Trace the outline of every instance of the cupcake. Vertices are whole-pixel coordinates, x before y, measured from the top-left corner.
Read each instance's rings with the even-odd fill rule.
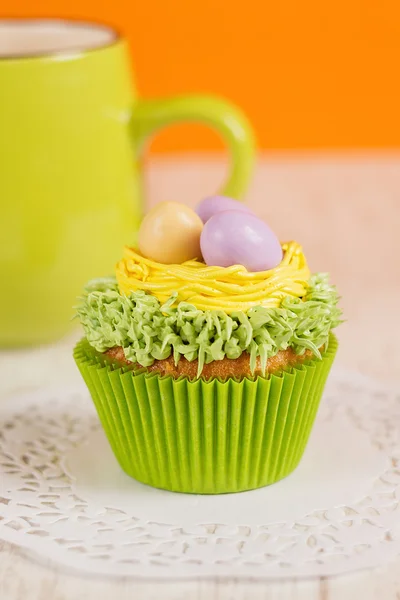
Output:
[[[122,469],[138,481],[159,488],[179,492],[212,494],[245,491],[271,484],[289,475],[301,460],[315,419],[325,383],[337,349],[337,341],[332,331],[340,322],[337,293],[326,274],[311,274],[301,246],[297,242],[280,243],[271,229],[244,206],[228,198],[216,197],[202,201],[196,212],[173,201],[160,204],[144,218],[138,237],[138,248],[126,247],[113,276],[88,282],[77,310],[86,336],[75,347],[74,358],[88,387],[111,447]]]

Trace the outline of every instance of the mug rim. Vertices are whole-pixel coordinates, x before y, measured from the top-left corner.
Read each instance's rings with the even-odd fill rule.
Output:
[[[9,54],[5,55],[0,52],[0,62],[24,60],[32,60],[54,58],[65,56],[73,58],[85,54],[103,50],[115,46],[123,37],[121,31],[116,27],[108,23],[94,19],[88,20],[82,18],[49,16],[41,17],[18,17],[8,16],[6,17],[0,16],[0,25],[10,23],[63,24],[61,25],[70,24],[83,28],[92,28],[102,30],[108,30],[112,35],[110,41],[95,47],[80,47],[50,51],[41,51],[23,54]]]

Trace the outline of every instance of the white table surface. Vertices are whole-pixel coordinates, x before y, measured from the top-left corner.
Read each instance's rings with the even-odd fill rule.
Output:
[[[266,220],[282,239],[296,239],[302,243],[312,270],[328,270],[343,296],[342,305],[347,321],[338,331],[341,344],[338,359],[339,364],[382,380],[400,383],[400,327],[398,315],[400,298],[400,153],[356,155],[271,155],[260,157],[248,196],[248,203]],[[0,600],[107,600],[113,597],[135,599],[211,599],[334,600],[361,599],[400,600],[400,560],[386,568],[333,579],[261,583],[241,580],[173,582],[141,582],[128,579],[95,579],[67,571],[0,540]],[[78,381],[79,377],[71,356],[71,347],[80,332],[76,331],[56,344],[38,349],[0,351],[0,397],[49,384]],[[147,169],[146,177],[149,203],[171,199],[194,205],[198,199],[215,191],[223,180],[224,162],[217,157],[198,156],[153,159]]]

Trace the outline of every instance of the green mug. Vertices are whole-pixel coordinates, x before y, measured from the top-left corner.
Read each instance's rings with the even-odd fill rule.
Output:
[[[127,44],[113,29],[105,26],[71,21],[0,19],[0,193],[1,205],[0,228],[0,279],[2,283],[0,298],[0,346],[13,346],[43,343],[57,339],[69,330],[75,300],[87,279],[111,273],[124,245],[133,241],[142,215],[143,201],[140,155],[148,139],[161,128],[182,121],[199,121],[215,128],[226,142],[231,155],[231,172],[221,193],[240,198],[244,192],[250,177],[254,154],[253,134],[245,117],[235,106],[221,99],[201,95],[152,100],[139,99],[131,82]]]

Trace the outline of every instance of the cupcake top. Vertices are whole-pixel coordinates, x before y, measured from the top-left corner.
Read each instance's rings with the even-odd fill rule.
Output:
[[[189,361],[198,360],[197,376],[201,376],[204,365],[214,361],[239,358],[243,352],[249,353],[252,372],[259,358],[264,373],[268,359],[282,350],[292,349],[299,355],[309,349],[318,359],[328,343],[330,331],[340,323],[341,312],[338,306],[338,295],[326,274],[311,275],[301,247],[297,242],[280,243],[268,226],[245,207],[230,199],[215,196],[200,203],[197,213],[178,203],[161,203],[145,217],[139,235],[139,248],[125,247],[123,258],[116,265],[116,277],[96,280],[88,284],[78,311],[88,341],[99,353],[115,347],[122,347],[127,360],[145,367],[172,356],[176,364],[182,357]]]
[[[295,242],[282,243],[282,259],[278,266],[269,270],[257,272],[248,271],[243,265],[233,265],[228,267],[208,266],[200,260],[190,260],[180,264],[165,264],[143,257],[138,250],[129,247],[125,247],[123,259],[116,266],[116,277],[120,291],[126,295],[141,290],[156,297],[162,304],[175,295],[174,307],[184,300],[200,310],[222,310],[228,314],[238,310],[246,312],[254,306],[279,307],[284,297],[301,298],[307,293],[310,272],[300,245]]]

